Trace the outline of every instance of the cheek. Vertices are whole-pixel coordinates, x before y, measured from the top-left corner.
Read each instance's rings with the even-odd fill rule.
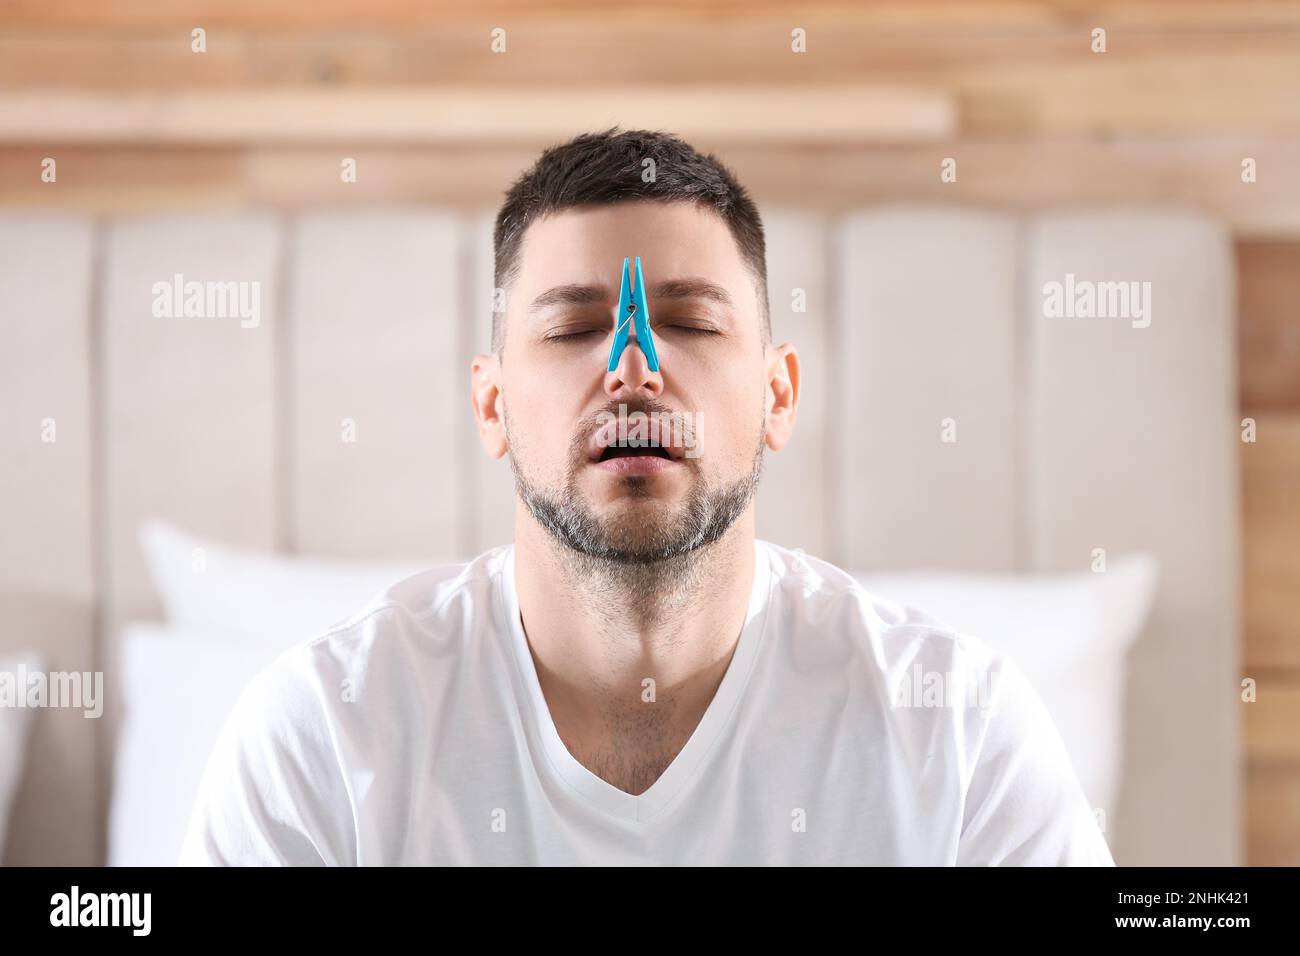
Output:
[[[580,346],[553,349],[537,348],[514,359],[513,366],[507,366],[505,385],[513,421],[544,422],[553,429],[557,423],[564,427],[563,435],[570,436],[575,422],[590,409],[586,408],[599,393],[605,372],[606,356],[604,352]]]
[[[517,389],[508,393],[510,451],[539,479],[561,474],[568,468],[575,423],[577,416],[567,405],[562,407],[547,398],[544,391]]]
[[[698,412],[702,417],[704,454],[718,462],[748,462],[752,459],[761,430],[763,410],[761,389],[755,385],[756,379],[753,375],[742,377],[733,373],[714,380],[714,386],[709,388],[705,407]]]

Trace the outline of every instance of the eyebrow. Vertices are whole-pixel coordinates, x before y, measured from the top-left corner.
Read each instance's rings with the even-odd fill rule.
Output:
[[[603,285],[568,284],[554,287],[537,296],[529,306],[528,312],[530,316],[554,306],[579,306],[604,304],[614,299],[613,289]],[[665,280],[652,286],[647,293],[650,299],[705,299],[729,308],[733,305],[731,297],[723,287],[702,278],[689,277],[678,279]]]

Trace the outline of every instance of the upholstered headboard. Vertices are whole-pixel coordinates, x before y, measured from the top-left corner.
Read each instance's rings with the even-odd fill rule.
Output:
[[[759,507],[759,535],[861,571],[920,567],[995,571],[1087,569],[1095,549],[1152,551],[1163,571],[1153,619],[1132,655],[1127,701],[1128,746],[1115,852],[1121,864],[1228,864],[1238,862],[1236,431],[1232,252],[1226,233],[1212,222],[1172,210],[1049,211],[1026,218],[967,208],[866,209],[832,217],[793,209],[766,210],[774,334],[799,344],[806,387],[794,442],[767,462]],[[88,863],[100,860],[115,713],[115,631],[123,620],[157,615],[136,536],[140,521],[154,515],[231,543],[350,557],[464,556],[511,538],[510,471],[479,451],[468,403],[469,357],[487,348],[492,300],[491,219],[404,208],[286,215],[273,212],[94,222],[86,219],[0,218],[0,297],[8,333],[0,358],[0,399],[11,465],[0,471],[0,602],[13,630],[0,636],[0,648],[38,645],[57,669],[104,669],[110,698],[103,723],[62,712],[41,713],[6,855],[9,862]],[[1089,282],[1150,282],[1151,323],[1045,316],[1043,286],[1070,276]],[[260,319],[157,317],[154,286],[178,275],[199,281],[259,283]],[[57,442],[42,441],[42,421],[57,421]]]

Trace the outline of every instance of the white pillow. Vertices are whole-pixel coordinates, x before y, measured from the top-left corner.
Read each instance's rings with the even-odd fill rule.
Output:
[[[973,636],[1018,664],[1045,704],[1062,737],[1092,807],[1105,810],[1107,823],[1113,818],[1122,762],[1123,708],[1127,653],[1143,629],[1155,591],[1158,564],[1152,555],[1141,553],[1109,559],[1106,572],[1028,575],[917,572],[855,575],[867,590],[886,598],[921,610],[949,627]]]
[[[432,565],[401,562],[377,563],[340,561],[288,556],[239,548],[193,536],[161,521],[151,520],[142,525],[140,536],[147,563],[170,627],[182,633],[223,635],[229,638],[267,641],[281,648],[315,635],[355,613],[386,587]]]
[[[267,641],[233,642],[223,636],[183,634],[152,624],[128,624],[123,630],[120,685],[125,711],[118,738],[109,819],[108,865],[176,866],[200,778],[220,729],[246,683],[281,652],[279,647]]]
[[[353,562],[284,556],[238,548],[194,536],[155,519],[141,528],[141,544],[168,621],[167,625],[131,624],[123,630],[121,663],[125,713],[118,742],[109,825],[109,864],[114,865],[175,865],[201,775],[224,720],[247,682],[289,645],[311,638],[358,611],[385,588],[431,564]]]
[[[9,816],[24,766],[32,712],[28,707],[0,706],[0,856],[2,858],[8,830]],[[43,662],[36,655],[24,654],[0,658],[0,674],[13,675],[5,679],[15,681],[21,672],[29,673],[43,670]],[[16,692],[25,694],[27,688],[15,685]]]

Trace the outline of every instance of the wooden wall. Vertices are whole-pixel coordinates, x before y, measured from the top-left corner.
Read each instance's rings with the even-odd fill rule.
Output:
[[[641,2],[614,6],[592,0],[545,6],[493,0],[472,4],[402,0],[274,4],[141,0],[107,6],[66,1],[7,0],[0,13],[0,204],[120,211],[332,202],[420,201],[470,209],[489,203],[541,146],[592,126],[663,126],[719,151],[768,204],[833,208],[885,200],[956,201],[1022,208],[1061,204],[1183,202],[1219,218],[1245,236],[1300,232],[1300,4],[1257,0],[1143,0],[1084,4],[1067,0],[894,0],[878,3]],[[58,185],[40,182],[40,161],[50,155],[60,163]],[[947,156],[958,160],[958,181],[941,183],[938,164]],[[340,158],[358,159],[358,182],[340,183]],[[206,29],[206,53],[191,52],[191,29]],[[1241,182],[1244,158],[1256,160],[1257,182]],[[1094,28],[1106,29],[1106,53],[1091,51]],[[505,51],[492,52],[492,30],[505,29]],[[794,30],[804,30],[806,53],[791,52]]]
[[[1243,599],[1245,651],[1242,674],[1256,681],[1256,702],[1245,705],[1247,854],[1252,864],[1300,865],[1300,241],[1246,242],[1238,245],[1239,287],[1241,412],[1256,421],[1256,442],[1241,445],[1244,538]]]

